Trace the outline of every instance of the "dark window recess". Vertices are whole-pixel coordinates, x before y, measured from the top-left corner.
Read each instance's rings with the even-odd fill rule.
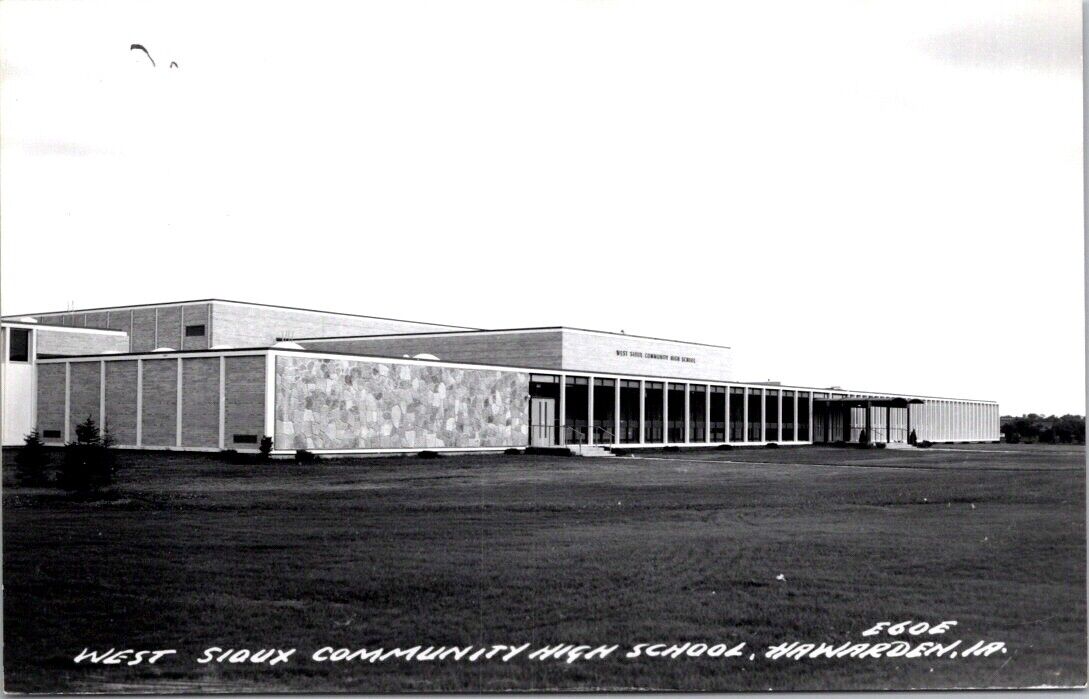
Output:
[[[235,434],[233,437],[233,442],[237,444],[257,444],[257,436],[248,434]]]
[[[205,325],[201,324],[197,325],[187,325],[185,328],[185,337],[205,337]]]
[[[44,430],[42,434],[44,439],[61,439],[61,434],[60,430]]]
[[[20,328],[9,328],[9,360],[13,362],[29,362],[29,330]]]

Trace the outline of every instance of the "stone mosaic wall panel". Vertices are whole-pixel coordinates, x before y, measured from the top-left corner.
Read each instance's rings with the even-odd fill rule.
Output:
[[[449,447],[496,447],[527,446],[528,437],[528,374],[437,366],[363,362],[351,360],[277,356],[275,410],[275,445],[277,449],[419,449]]]

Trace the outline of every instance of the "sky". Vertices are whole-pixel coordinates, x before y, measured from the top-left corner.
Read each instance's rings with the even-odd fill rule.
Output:
[[[1080,5],[1077,1],[777,2],[566,0],[303,2],[6,2],[0,5],[0,309],[6,314],[214,297],[489,328],[564,325],[732,346],[736,379],[997,400],[1003,413],[1085,413]]]

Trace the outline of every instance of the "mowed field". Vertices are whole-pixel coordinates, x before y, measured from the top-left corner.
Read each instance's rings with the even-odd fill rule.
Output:
[[[942,450],[861,450],[816,447],[644,454],[640,459],[464,455],[433,460],[390,458],[236,466],[204,456],[124,454],[117,486],[104,498],[77,498],[58,491],[14,487],[7,453],[3,502],[4,668],[7,691],[442,691],[630,689],[743,690],[993,687],[1086,683],[1086,503],[1083,447],[965,445]],[[765,647],[782,642],[880,641],[860,634],[878,621],[958,621],[946,635],[917,640],[1005,641],[1008,651],[984,658],[766,660]],[[573,662],[514,660],[317,663],[308,658],[319,647],[369,648],[521,644],[621,645],[606,659]],[[625,658],[629,645],[656,642],[746,643],[744,658]],[[152,665],[76,666],[72,658],[85,648],[178,649],[178,654]],[[195,662],[209,648],[297,648],[292,660],[273,667]]]

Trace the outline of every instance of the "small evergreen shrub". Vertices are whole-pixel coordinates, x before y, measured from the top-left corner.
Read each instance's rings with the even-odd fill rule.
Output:
[[[24,445],[15,457],[17,482],[21,485],[32,487],[48,485],[49,478],[46,470],[49,465],[50,460],[44,445],[41,441],[38,429],[36,428],[24,437]]]
[[[521,455],[523,452],[519,449],[514,447],[505,449],[503,453],[506,455]]]
[[[665,452],[679,452],[680,450],[681,449],[677,446],[673,445],[668,445],[663,448],[664,453]]]
[[[873,448],[880,449],[884,449],[887,447],[886,443],[880,442],[873,444]]]
[[[64,448],[64,457],[57,484],[66,490],[79,491],[90,491],[106,487],[112,484],[116,467],[113,448],[114,441],[107,427],[101,432],[91,416],[75,427],[76,441],[66,444]]]
[[[916,444],[918,440],[917,439],[916,430],[912,429],[908,437],[908,443],[912,445]]]
[[[731,450],[734,448],[733,445],[729,444],[721,444],[716,447],[715,448],[719,450]]]
[[[631,456],[631,450],[622,448],[615,448],[610,450],[613,455],[618,456]]]
[[[924,440],[914,445],[919,448],[930,448],[934,443],[928,440]]]
[[[320,461],[321,459],[320,455],[315,454],[305,449],[298,449],[295,453],[295,459],[296,463],[314,463]]]
[[[262,436],[259,446],[260,453],[263,460],[269,460],[273,446],[273,441],[271,437],[267,436]]]
[[[858,443],[861,444],[869,444],[869,436],[867,430],[863,429],[859,432]]]
[[[779,448],[780,444],[776,442],[769,442],[764,445],[765,448]]]
[[[442,455],[440,453],[430,450],[423,450],[417,454],[418,458],[425,459],[434,459],[441,458]]]

